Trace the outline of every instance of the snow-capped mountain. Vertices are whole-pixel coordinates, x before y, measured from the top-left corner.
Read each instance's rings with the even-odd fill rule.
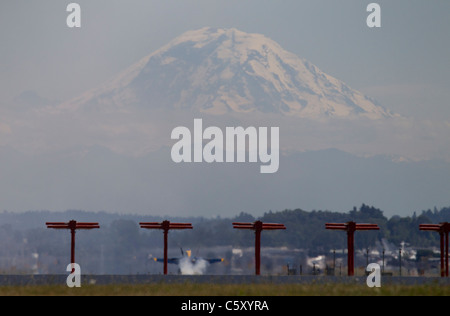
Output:
[[[234,29],[203,28],[185,33],[133,65],[101,87],[90,91],[80,97],[65,103],[63,107],[72,108],[87,107],[105,109],[104,107],[126,109],[132,105],[170,109],[189,109],[211,114],[220,114],[232,112],[245,113],[257,111],[265,113],[281,113],[285,115],[310,118],[333,117],[355,117],[362,116],[375,119],[392,116],[390,112],[365,95],[352,89],[344,83],[326,74],[313,64],[285,50],[272,40],[260,34],[250,34]]]

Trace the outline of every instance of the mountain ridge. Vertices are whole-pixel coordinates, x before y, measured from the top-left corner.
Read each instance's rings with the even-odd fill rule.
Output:
[[[395,214],[402,215],[430,207],[448,205],[447,193],[450,188],[447,180],[450,175],[448,163],[422,162],[399,163],[382,156],[368,158],[358,157],[336,149],[313,151],[280,156],[280,170],[268,178],[258,173],[258,166],[251,164],[207,164],[181,165],[170,162],[170,147],[139,157],[130,157],[115,153],[107,148],[95,146],[87,150],[81,149],[73,153],[65,152],[49,155],[27,155],[0,148],[0,163],[9,167],[0,171],[1,178],[11,180],[0,182],[2,194],[2,209],[14,212],[35,209],[61,210],[68,209],[103,210],[110,212],[139,213],[152,215],[181,216],[205,215],[209,216],[228,215],[242,211],[257,215],[264,211],[293,208],[346,210],[353,205],[364,203],[381,207],[389,217]]]
[[[396,116],[382,107],[369,97],[351,88],[346,84],[326,74],[313,64],[283,49],[280,45],[263,35],[246,33],[233,28],[225,29],[206,27],[198,30],[188,31],[126,69],[103,85],[65,103],[62,107],[68,109],[88,107],[110,110],[114,108],[126,111],[130,105],[171,109],[187,109],[209,114],[219,115],[232,112],[243,113],[261,112],[266,113],[277,113],[289,116],[308,118],[335,117],[365,117],[376,119]]]

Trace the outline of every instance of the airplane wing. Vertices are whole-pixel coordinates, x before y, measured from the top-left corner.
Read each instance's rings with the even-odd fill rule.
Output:
[[[180,258],[168,258],[168,264],[179,264],[180,260]],[[154,258],[155,263],[156,262],[159,262],[164,263],[164,259],[162,258]]]
[[[221,262],[225,261],[224,260],[224,258],[216,258],[212,259],[203,259],[205,260],[211,264]]]

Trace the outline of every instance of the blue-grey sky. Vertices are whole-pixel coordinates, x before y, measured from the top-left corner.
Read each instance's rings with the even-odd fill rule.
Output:
[[[450,78],[447,73],[450,68],[450,2],[445,0],[418,0],[377,1],[381,7],[382,28],[370,30],[366,24],[366,7],[372,1],[350,0],[286,0],[282,1],[268,0],[156,0],[113,0],[77,1],[81,6],[82,29],[69,29],[66,25],[68,1],[52,0],[29,1],[23,0],[5,0],[0,3],[0,99],[4,104],[25,90],[31,90],[48,99],[63,100],[74,97],[100,84],[121,70],[157,49],[185,31],[206,26],[237,28],[247,32],[261,33],[276,41],[284,48],[312,62],[324,71],[379,100],[385,107],[408,116],[438,119],[449,118]]]

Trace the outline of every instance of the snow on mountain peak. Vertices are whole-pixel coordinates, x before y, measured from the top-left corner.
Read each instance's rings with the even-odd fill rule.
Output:
[[[88,106],[92,107],[115,106],[123,109],[133,105],[171,109],[183,108],[211,114],[222,114],[231,112],[246,113],[257,111],[267,113],[277,113],[289,116],[313,118],[332,117],[367,117],[375,119],[392,116],[390,112],[375,104],[373,100],[352,89],[342,82],[326,74],[309,62],[283,49],[280,45],[263,35],[246,33],[233,28],[227,29],[205,27],[201,29],[186,32],[132,66],[100,88],[92,90],[79,98],[67,103],[67,107]]]

